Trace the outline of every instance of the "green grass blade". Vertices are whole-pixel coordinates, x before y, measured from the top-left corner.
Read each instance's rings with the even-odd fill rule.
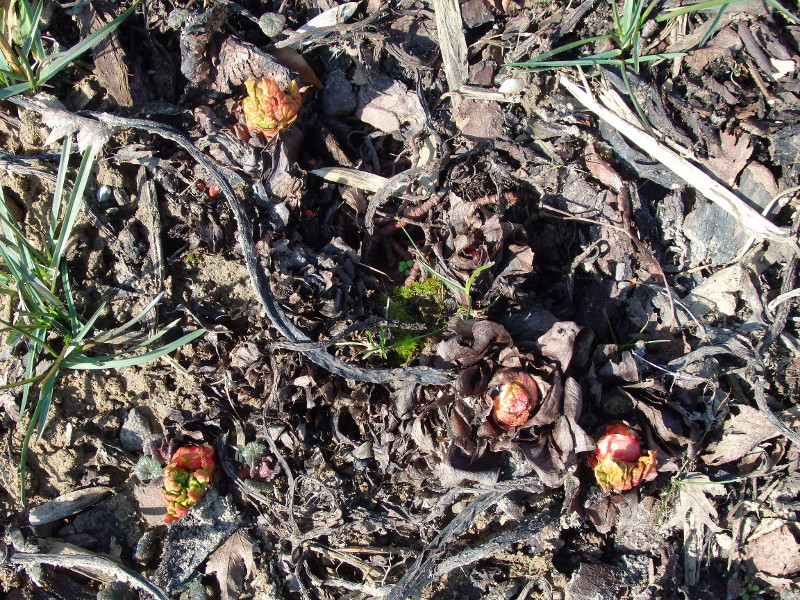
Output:
[[[31,294],[33,300],[43,305],[42,299],[46,299],[52,308],[60,313],[65,313],[67,310],[63,303],[47,288],[38,279],[32,278],[27,284],[34,293]],[[43,310],[42,312],[47,312]]]
[[[99,149],[93,145],[86,149],[73,187],[71,191],[54,249],[50,264],[50,268],[57,269],[63,258],[63,253],[83,204],[83,195],[91,173],[92,166]]]
[[[108,369],[106,368],[117,369],[142,364],[161,357],[173,351],[179,347],[196,339],[205,333],[205,329],[199,329],[178,339],[164,346],[146,353],[132,357],[108,360],[108,357],[84,357],[84,361],[80,362],[72,362],[67,366],[72,369],[83,370]]]
[[[24,439],[22,444],[20,456],[19,470],[21,483],[21,501],[24,506],[25,503],[25,477],[27,458],[30,442],[33,432],[38,429],[40,438],[47,423],[48,415],[52,399],[53,389],[58,373],[59,362],[57,361],[48,371],[46,377],[41,386],[38,400]],[[27,386],[24,391],[29,391],[31,386]]]
[[[0,390],[4,390],[25,385],[30,385],[42,379],[45,374],[41,374],[28,379],[21,380],[13,383],[10,383],[0,386]]]
[[[776,0],[766,0],[768,4],[769,4],[774,8],[781,14],[791,23],[795,25],[800,25],[800,18],[794,14],[789,11],[784,7]]]
[[[85,38],[71,48],[65,51],[52,56],[48,57],[40,72],[39,82],[44,83],[53,77],[82,54],[96,45],[113,32],[135,9],[139,5],[139,0],[136,0],[131,7],[114,19]]]
[[[560,60],[546,61],[540,64],[532,64],[529,68],[538,70],[543,69],[549,69],[567,67],[588,67],[602,65],[612,65],[619,64],[620,60],[618,57],[620,53],[617,51],[609,51],[613,53],[611,57],[602,57],[594,56],[571,60]]]
[[[162,291],[139,313],[131,319],[122,325],[101,335],[93,340],[96,344],[105,343],[113,339],[123,333],[137,323],[149,313],[163,297],[166,292]]]
[[[105,308],[106,304],[104,301],[97,310],[92,315],[85,324],[78,329],[73,339],[73,343],[76,344],[82,342],[85,337],[91,329],[96,321],[101,315]]]
[[[65,261],[61,265],[61,278],[62,284],[72,331],[76,331],[80,328],[80,324],[74,302],[71,285],[68,274],[68,269]]]
[[[22,56],[28,56],[31,52],[31,48],[36,44],[35,54],[39,60],[44,56],[41,40],[41,35],[38,27],[38,23],[42,13],[44,4],[42,0],[38,2],[36,10],[32,11],[30,6],[27,0],[23,0],[22,3],[26,10],[30,19],[30,28],[22,44],[21,53]],[[39,52],[41,49],[41,55]]]
[[[637,114],[643,126],[655,140],[659,138],[653,130],[636,96],[627,74],[627,67],[624,63],[620,65],[620,72],[626,87],[635,111]]]
[[[0,99],[6,99],[13,96],[33,89],[33,85],[29,81],[25,81],[25,82],[13,85],[0,89]]]
[[[599,41],[613,38],[609,35],[603,35],[581,40],[560,46],[537,56],[530,61],[515,63],[511,63],[505,66],[525,67],[531,63],[536,63],[544,61],[549,58],[558,54],[589,44]]]
[[[9,238],[0,236],[0,245],[4,246],[9,255],[20,261],[25,261],[27,267],[32,267],[46,263],[44,256],[29,242],[17,225],[15,221],[9,219],[4,215],[0,213],[0,220],[14,239],[13,243]]]
[[[722,6],[731,6],[745,2],[746,0],[706,0],[706,1],[684,6],[672,8],[655,18],[655,22],[662,22],[686,14],[699,11],[711,9],[715,9]]]
[[[0,319],[0,324],[3,331],[8,330],[12,331],[39,345],[53,356],[59,355],[52,348],[43,338],[39,337],[28,331],[29,327],[20,327],[4,320],[5,319]]]
[[[39,349],[38,344],[32,342],[29,346],[28,354],[26,358],[25,379],[32,379],[35,375],[35,369],[36,361]],[[24,385],[20,405],[20,413],[23,415],[26,409],[31,388],[31,385]],[[35,333],[36,337],[40,337],[46,332],[42,331],[37,331]]]
[[[52,401],[55,383],[60,369],[60,365],[57,361],[51,368],[48,375],[41,384],[39,398],[37,405],[38,415],[34,415],[37,423],[37,436],[40,440],[42,436],[49,420],[49,414]]]
[[[710,38],[713,34],[717,27],[724,13],[728,7],[728,5],[723,5],[719,10],[717,14],[711,23],[708,29],[701,40],[698,44],[697,48],[702,48],[708,42]]]
[[[62,147],[56,183],[50,215],[50,222],[48,228],[48,250],[52,256],[55,249],[56,231],[63,201],[63,196],[70,155],[72,148],[72,136],[69,135],[65,137]]]
[[[164,327],[148,338],[140,342],[131,345],[119,351],[109,355],[104,356],[105,359],[110,359],[128,355],[141,349],[151,345],[162,337],[176,326],[180,321],[180,319],[176,319],[168,324]],[[84,350],[98,345],[98,341],[92,340],[84,345]]]

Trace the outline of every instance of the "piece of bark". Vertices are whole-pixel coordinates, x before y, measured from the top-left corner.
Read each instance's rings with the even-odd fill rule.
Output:
[[[273,77],[279,86],[283,89],[287,88],[293,79],[291,71],[282,65],[273,57],[254,46],[231,37],[225,40],[220,48],[215,80],[213,86],[215,90],[226,94],[231,92],[231,86],[240,86],[247,80],[252,78]]]
[[[118,32],[114,31],[92,49],[95,66],[95,73],[100,83],[119,106],[128,107],[147,101],[147,92],[139,77],[131,76],[126,60],[126,55],[119,39]],[[78,21],[81,37],[84,38],[108,23],[116,16],[115,11],[118,3],[102,2],[91,4],[86,4],[80,14]]]

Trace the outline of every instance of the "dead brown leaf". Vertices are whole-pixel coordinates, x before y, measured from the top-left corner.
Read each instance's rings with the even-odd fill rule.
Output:
[[[609,163],[603,157],[599,155],[593,144],[589,142],[584,150],[584,161],[589,173],[607,187],[618,193],[622,190],[624,183],[621,178]]]
[[[285,47],[272,49],[269,54],[279,62],[283,66],[299,75],[303,85],[311,85],[321,90],[324,86],[302,54],[291,48]]]
[[[721,440],[709,447],[709,452],[701,457],[707,463],[715,466],[738,460],[746,455],[749,451],[762,442],[778,435],[778,431],[763,415],[759,410],[746,405],[740,405],[738,409],[738,414],[731,414],[724,424]]]
[[[786,524],[758,538],[746,545],[745,555],[747,559],[751,560],[756,569],[774,576],[785,576],[800,571],[800,545],[797,540],[795,532],[792,526]]]
[[[252,572],[254,559],[253,554],[255,546],[241,531],[235,531],[208,559],[206,570],[208,574],[215,574],[220,584],[220,600],[235,600],[241,596],[245,575]]]
[[[720,179],[729,184],[734,184],[739,174],[747,164],[754,148],[750,144],[751,139],[749,134],[743,133],[738,139],[734,133],[721,131],[719,144],[710,144],[710,151],[714,154],[704,161],[705,166]]]
[[[683,477],[679,485],[679,498],[673,515],[669,522],[669,526],[683,524],[685,530],[693,525],[699,529],[706,528],[713,532],[721,532],[722,528],[718,524],[719,517],[715,504],[709,497],[725,495],[725,488],[722,484],[714,483],[705,475],[698,473],[691,473]],[[690,513],[695,518],[691,520],[688,518]]]

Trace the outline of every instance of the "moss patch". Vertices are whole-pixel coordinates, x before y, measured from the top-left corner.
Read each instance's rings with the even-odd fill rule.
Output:
[[[388,297],[388,317],[393,320],[412,323],[421,322],[433,328],[437,328],[443,319],[445,307],[446,288],[440,279],[432,277],[422,282],[417,282],[394,289]],[[391,348],[404,364],[408,364],[418,355],[431,333],[417,330],[407,330],[399,328],[391,328],[393,340]]]

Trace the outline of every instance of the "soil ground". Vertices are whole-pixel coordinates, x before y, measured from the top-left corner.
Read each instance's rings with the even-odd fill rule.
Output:
[[[166,292],[140,328],[150,333],[179,318],[169,340],[201,327],[206,333],[164,358],[120,370],[67,371],[59,377],[46,430],[31,441],[23,506],[18,463],[32,410],[20,411],[20,387],[1,390],[0,508],[6,551],[0,585],[7,598],[566,598],[795,598],[800,591],[800,434],[800,344],[795,289],[800,190],[800,26],[794,16],[753,0],[728,7],[703,45],[718,8],[644,25],[639,54],[682,53],[621,72],[619,64],[534,70],[513,66],[557,47],[612,31],[612,7],[602,0],[573,3],[467,0],[332,3],[328,0],[261,2],[151,0],[142,4],[109,40],[65,69],[39,96],[3,101],[0,116],[0,178],[7,203],[31,240],[45,232],[59,159],[44,98],[57,99],[74,131],[102,122],[108,131],[67,256],[69,278],[83,319],[106,303],[95,330],[111,330]],[[216,469],[204,497],[176,522],[164,525],[163,479],[144,468],[143,456],[163,467],[182,445],[214,449]],[[289,95],[294,81],[303,99],[296,118],[269,133],[250,126],[242,106],[247,79],[266,77]],[[105,2],[47,4],[41,30],[64,46],[73,44],[124,8]],[[605,457],[612,424],[625,424],[626,477],[608,492],[598,484],[593,463]],[[22,380],[28,347],[19,341],[1,347],[0,384]],[[604,38],[564,54],[571,59],[613,49]],[[581,100],[560,77],[591,90],[601,109]],[[658,147],[644,147],[627,133],[632,123]],[[4,300],[3,319],[15,319],[16,305]],[[663,156],[681,156],[689,166],[670,167]]]

